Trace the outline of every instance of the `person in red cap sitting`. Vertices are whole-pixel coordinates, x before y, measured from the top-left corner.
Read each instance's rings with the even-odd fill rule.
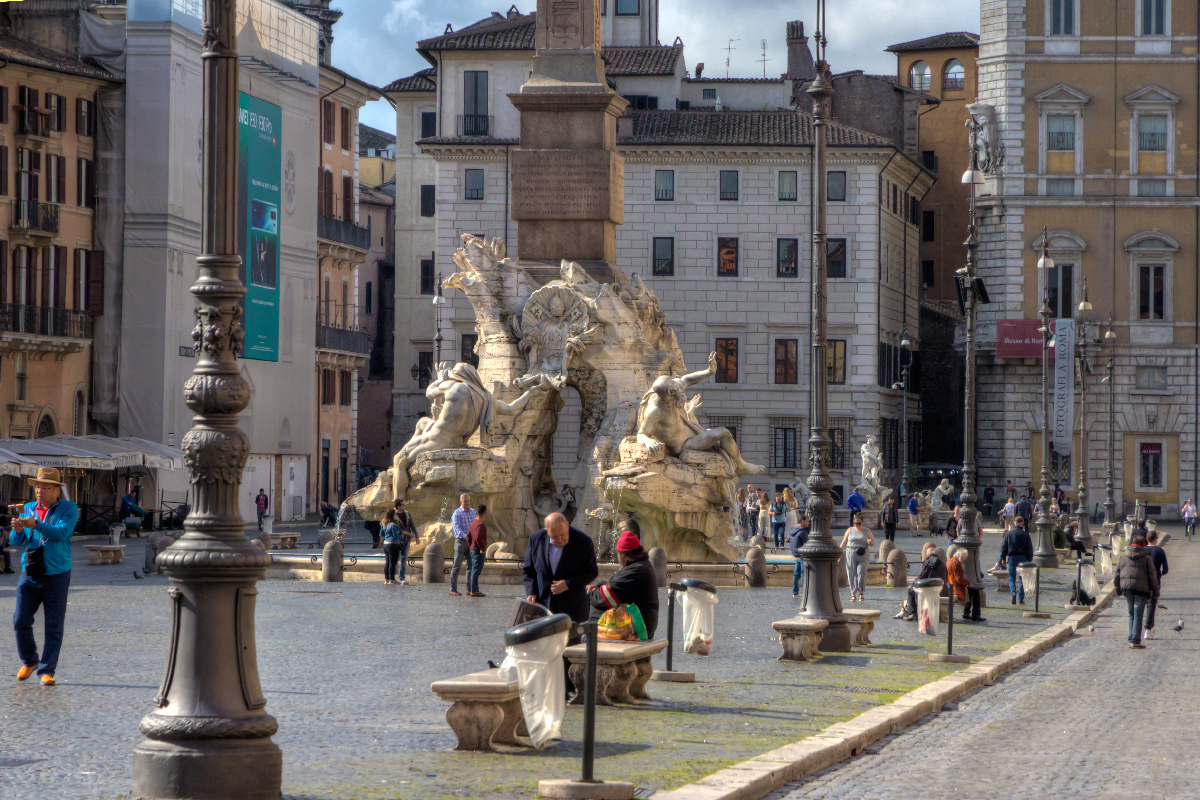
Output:
[[[587,587],[591,607],[590,620],[598,620],[605,611],[624,604],[636,605],[643,619],[648,638],[653,639],[657,624],[659,604],[656,574],[638,536],[638,526],[635,520],[629,519],[625,525],[626,529],[619,537],[616,545],[617,557],[621,567],[609,581],[596,583]]]

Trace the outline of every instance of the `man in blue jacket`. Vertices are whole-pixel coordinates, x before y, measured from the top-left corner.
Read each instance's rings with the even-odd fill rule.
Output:
[[[792,529],[789,534],[789,540],[792,557],[796,560],[793,576],[793,597],[797,597],[803,584],[804,563],[800,548],[807,543],[810,533],[810,519],[806,516],[801,516],[798,521],[799,524]]]
[[[862,511],[866,505],[865,498],[857,489],[847,497],[846,504],[852,520],[854,515]]]
[[[1033,561],[1034,549],[1031,537],[1025,529],[1026,520],[1018,515],[1014,522],[1014,526],[1007,531],[1003,538],[997,567],[1007,567],[1009,574],[1009,585],[1012,604],[1017,604],[1018,598],[1021,605],[1025,604],[1025,586],[1018,579],[1017,569],[1021,564]]]
[[[18,653],[23,665],[18,672],[17,679],[24,682],[36,670],[43,686],[53,686],[57,662],[62,643],[71,567],[71,541],[78,519],[78,505],[59,497],[63,487],[59,470],[52,468],[39,468],[36,478],[28,479],[37,499],[24,505],[21,516],[13,520],[12,545],[26,547],[22,557],[22,573],[18,581],[16,607],[13,618]],[[40,606],[44,606],[45,641],[40,662],[33,632],[34,616]]]

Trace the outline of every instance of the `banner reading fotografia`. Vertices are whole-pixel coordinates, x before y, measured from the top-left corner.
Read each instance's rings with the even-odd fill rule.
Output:
[[[242,259],[240,276],[246,286],[244,327],[246,336],[242,358],[278,362],[280,290],[279,258],[282,108],[244,93],[239,93],[239,124],[238,155],[239,185],[239,253]]]

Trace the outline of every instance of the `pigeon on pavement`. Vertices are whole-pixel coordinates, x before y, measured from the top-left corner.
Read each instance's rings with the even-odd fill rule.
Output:
[[[144,580],[143,576],[139,574],[135,569],[133,573],[135,579],[140,580]]]
[[[1174,632],[1179,632],[1183,630],[1184,626],[1184,620],[1180,619],[1173,627]]]

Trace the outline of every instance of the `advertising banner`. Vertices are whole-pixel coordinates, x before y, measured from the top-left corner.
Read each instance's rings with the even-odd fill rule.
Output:
[[[241,278],[246,286],[244,326],[246,335],[243,358],[278,362],[280,301],[280,224],[281,142],[282,113],[280,107],[243,93],[239,93],[238,161],[239,253],[242,259]]]
[[[1002,319],[997,322],[996,356],[1000,358],[1025,358],[1038,359],[1042,358],[1043,337],[1040,331],[1041,321],[1036,319]]]
[[[1054,352],[1055,361],[1053,369],[1053,391],[1051,413],[1051,440],[1055,452],[1064,456],[1071,456],[1073,439],[1074,374],[1075,322],[1071,319],[1058,319],[1051,322],[1055,339]]]

